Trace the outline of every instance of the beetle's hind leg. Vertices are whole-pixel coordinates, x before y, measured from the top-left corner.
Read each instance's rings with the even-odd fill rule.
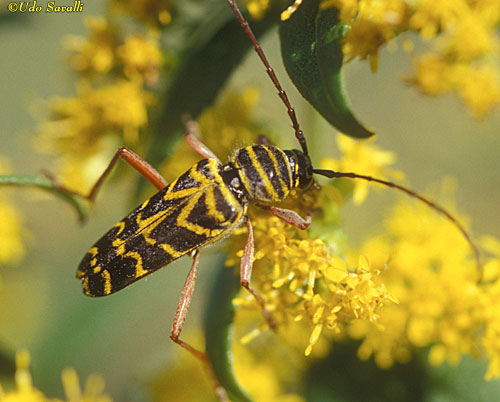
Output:
[[[247,240],[241,261],[240,270],[240,282],[243,287],[254,296],[262,311],[264,317],[272,329],[276,329],[276,323],[267,309],[266,309],[264,301],[262,298],[250,285],[254,253],[254,239],[252,226],[248,217],[244,217],[248,232],[247,236]]]
[[[52,181],[55,186],[68,193],[81,196],[91,202],[93,202],[105,179],[108,177],[120,157],[135,169],[145,178],[159,190],[160,190],[167,186],[167,183],[160,173],[147,162],[126,147],[123,147],[117,150],[117,151],[104,171],[91,189],[88,194],[83,194],[77,191],[68,188],[61,184],[54,176],[49,173],[45,172],[45,175]]]
[[[185,282],[178,304],[171,330],[170,337],[173,341],[189,352],[203,362],[209,373],[212,381],[214,385],[216,394],[220,401],[229,401],[225,391],[218,381],[213,371],[207,354],[199,351],[186,342],[179,338],[188,312],[195,286],[196,277],[199,260],[199,252],[197,249],[193,256],[193,260],[192,265]]]

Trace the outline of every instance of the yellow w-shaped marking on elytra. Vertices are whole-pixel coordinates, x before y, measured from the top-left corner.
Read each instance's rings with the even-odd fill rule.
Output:
[[[224,229],[213,229],[204,227],[188,221],[187,219],[194,208],[199,201],[202,196],[208,192],[206,190],[205,192],[201,192],[190,199],[179,215],[177,219],[177,224],[181,227],[185,228],[199,235],[203,235],[207,237],[214,237],[220,234]],[[208,213],[208,206],[207,211]]]
[[[197,164],[190,169],[189,175],[198,182],[198,185],[184,189],[173,191],[174,188],[177,184],[180,178],[177,179],[169,185],[167,190],[163,198],[167,201],[191,196],[207,185],[211,184],[210,180],[209,180],[204,176],[200,174],[196,176],[197,170],[196,171]]]

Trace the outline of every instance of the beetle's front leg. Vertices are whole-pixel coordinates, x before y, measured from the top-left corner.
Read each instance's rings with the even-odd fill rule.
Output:
[[[244,217],[247,228],[247,240],[241,261],[240,270],[240,282],[243,287],[253,295],[259,305],[266,320],[272,329],[276,329],[276,323],[267,309],[266,309],[264,301],[262,298],[250,285],[251,276],[253,264],[254,250],[254,241],[252,225],[247,217]]]

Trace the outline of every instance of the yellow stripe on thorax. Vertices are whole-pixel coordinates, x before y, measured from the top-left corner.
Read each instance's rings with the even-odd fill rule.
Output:
[[[285,163],[290,181],[290,187],[286,184],[281,176],[280,171],[278,166],[278,162],[274,153],[270,150],[268,146],[264,145],[261,146],[266,150],[273,163],[273,166],[277,174],[280,185],[282,190],[284,194],[283,199],[287,197],[292,184],[291,181],[291,170],[288,163]],[[280,150],[277,150],[282,153],[285,161],[287,160],[286,158],[286,154]]]
[[[253,166],[256,170],[261,178],[264,184],[266,190],[271,197],[273,201],[277,202],[281,200],[278,193],[277,193],[272,185],[268,176],[264,170],[254,151],[252,147],[247,147],[246,150],[251,160]]]
[[[245,189],[248,194],[251,194],[251,188],[248,180],[245,174],[244,174],[243,170],[236,157],[235,156],[232,160],[232,162],[234,165],[234,166],[241,174],[239,175],[242,183]]]

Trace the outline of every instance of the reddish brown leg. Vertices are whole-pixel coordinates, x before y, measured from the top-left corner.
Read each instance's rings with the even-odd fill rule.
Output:
[[[198,124],[193,120],[187,118],[184,123],[186,128],[187,133],[184,135],[184,139],[193,150],[199,155],[203,158],[215,159],[217,162],[221,163],[217,156],[204,144],[200,140]]]
[[[240,284],[254,296],[262,311],[264,317],[272,329],[276,328],[276,324],[271,315],[265,307],[264,301],[260,295],[250,286],[250,282],[252,270],[254,253],[254,241],[252,225],[247,217],[245,217],[245,221],[248,233],[247,236],[247,240],[241,261],[240,270]]]
[[[207,358],[205,354],[195,349],[188,344],[181,340],[179,338],[181,332],[187,315],[194,290],[199,259],[199,253],[197,250],[193,257],[193,263],[186,279],[176,311],[170,335],[171,339],[187,350],[198,358],[205,362]]]
[[[167,182],[163,178],[157,170],[139,156],[130,150],[122,146],[114,155],[108,166],[96,182],[87,195],[78,192],[67,188],[61,184],[53,177],[49,174],[45,173],[53,182],[58,187],[69,193],[76,194],[85,198],[90,202],[94,201],[98,191],[102,185],[104,181],[110,174],[119,157],[120,157],[134,168],[144,177],[159,190],[160,190],[167,186]]]
[[[310,225],[312,220],[310,215],[305,219],[303,218],[293,210],[284,209],[271,206],[258,205],[262,208],[276,216],[284,221],[289,224],[302,230],[307,229]]]
[[[187,315],[194,290],[199,259],[199,251],[196,249],[193,259],[192,265],[185,282],[173,321],[170,337],[173,341],[189,352],[203,362],[209,373],[215,388],[216,393],[220,401],[229,401],[226,393],[223,387],[219,383],[212,370],[207,354],[199,351],[186,342],[179,338]]]

